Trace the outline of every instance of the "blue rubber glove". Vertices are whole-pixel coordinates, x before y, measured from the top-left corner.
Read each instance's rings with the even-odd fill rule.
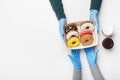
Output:
[[[70,59],[74,66],[74,69],[81,69],[80,54],[80,49],[75,49],[77,50],[71,50],[71,53],[72,54],[68,55]]]
[[[90,67],[94,67],[96,65],[97,55],[99,50],[95,51],[94,52],[94,48],[92,47],[88,48],[86,48],[84,49],[86,54],[87,60]]]
[[[90,10],[89,20],[93,21],[95,24],[97,28],[97,31],[99,31],[99,25],[98,14],[98,10]]]
[[[62,38],[64,38],[64,27],[67,22],[66,18],[63,18],[59,20],[59,30]]]

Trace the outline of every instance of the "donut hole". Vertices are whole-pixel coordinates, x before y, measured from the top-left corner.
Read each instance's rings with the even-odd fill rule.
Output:
[[[76,42],[77,41],[73,41],[72,44],[75,44]]]
[[[89,29],[91,27],[87,26],[86,29]]]
[[[90,40],[86,39],[85,42],[88,42]]]
[[[75,35],[71,35],[71,37],[75,37]]]

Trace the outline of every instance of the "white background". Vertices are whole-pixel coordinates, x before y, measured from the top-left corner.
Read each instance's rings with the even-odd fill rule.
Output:
[[[66,49],[66,47],[61,38],[59,33],[59,29],[58,22],[54,13],[48,0],[0,0],[0,80],[72,80],[73,66],[69,59],[67,55],[70,51]],[[101,71],[103,74],[106,80],[120,80],[120,47],[120,29],[120,21],[119,23],[120,15],[120,1],[118,0],[103,0],[102,6],[101,9],[99,16],[100,22],[99,44],[98,49],[100,49],[98,56],[98,61],[97,61]],[[87,20],[88,18],[89,12],[90,0],[63,0],[65,11],[67,18],[68,22],[72,22],[82,20]],[[110,26],[114,27],[114,33],[113,37],[110,37],[113,39],[115,43],[114,48],[111,50],[107,50],[102,47],[102,40],[106,37],[101,33],[101,28],[105,26]],[[91,74],[89,69],[84,51],[81,51],[82,73],[83,77],[82,75],[83,80],[93,80],[93,78]]]

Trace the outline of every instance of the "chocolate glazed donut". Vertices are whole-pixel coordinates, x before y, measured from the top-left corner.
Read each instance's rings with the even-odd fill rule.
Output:
[[[66,25],[65,26],[64,30],[66,34],[71,31],[77,31],[77,29],[76,24],[72,23]]]

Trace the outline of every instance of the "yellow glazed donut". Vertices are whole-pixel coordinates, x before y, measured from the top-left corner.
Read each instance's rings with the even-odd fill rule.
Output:
[[[77,47],[80,43],[80,41],[78,37],[72,37],[67,41],[67,45],[70,47]]]

